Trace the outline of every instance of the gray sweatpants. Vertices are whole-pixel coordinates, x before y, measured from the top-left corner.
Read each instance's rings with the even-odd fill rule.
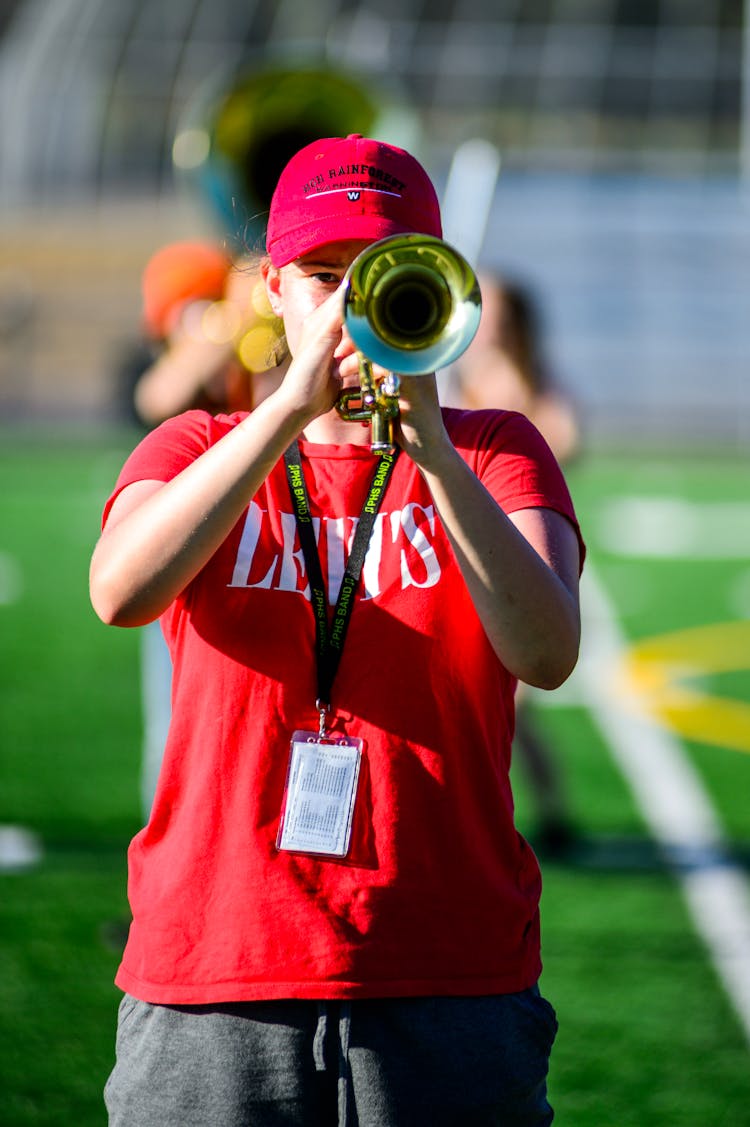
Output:
[[[342,1002],[280,1001],[202,1006],[149,1005],[126,995],[120,1006],[117,1039],[117,1062],[104,1091],[111,1127],[491,1127],[546,1127],[554,1118],[545,1093],[548,1062],[557,1027],[553,1008],[533,988],[517,994],[472,998],[411,998]]]

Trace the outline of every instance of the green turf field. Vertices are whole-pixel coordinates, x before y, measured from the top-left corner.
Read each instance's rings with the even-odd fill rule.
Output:
[[[6,432],[0,453],[0,824],[20,825],[38,834],[44,853],[36,866],[0,873],[0,1120],[3,1127],[89,1127],[106,1121],[100,1092],[112,1063],[117,992],[112,984],[126,910],[125,849],[138,824],[139,711],[137,634],[99,625],[87,601],[87,563],[97,532],[101,503],[134,437],[28,440]],[[675,875],[662,864],[641,813],[576,687],[576,674],[570,687],[534,709],[537,722],[558,751],[568,802],[578,836],[570,853],[546,858],[543,912],[545,967],[543,985],[561,1020],[549,1087],[560,1127],[740,1127],[750,1124],[750,1052],[745,1034],[693,925]],[[634,643],[687,629],[684,680],[702,702],[711,739],[679,739],[718,814],[733,856],[746,863],[750,841],[750,748],[744,746],[743,709],[750,700],[750,673],[722,630],[750,618],[750,547],[746,552],[750,469],[741,459],[590,454],[568,473],[596,572],[616,607],[619,629]],[[521,771],[517,778],[519,824],[534,839],[537,811]],[[702,662],[700,627],[720,630],[715,649],[728,656]],[[740,712],[734,724],[725,723],[717,701],[736,702]]]

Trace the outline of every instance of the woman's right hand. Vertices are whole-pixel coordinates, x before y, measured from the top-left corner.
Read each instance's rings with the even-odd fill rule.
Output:
[[[343,294],[341,285],[306,316],[291,363],[278,393],[289,405],[289,409],[296,414],[301,412],[311,420],[330,411],[334,406],[345,383],[351,383],[358,372],[358,360],[354,346],[343,329]]]

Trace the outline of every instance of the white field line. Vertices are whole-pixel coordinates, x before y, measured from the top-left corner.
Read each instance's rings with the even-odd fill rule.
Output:
[[[597,544],[623,557],[657,558],[726,559],[747,560],[750,556],[750,504],[746,501],[691,501],[671,495],[652,496],[625,495],[611,498],[598,516],[596,532]]]
[[[718,975],[750,1041],[750,892],[745,874],[727,854],[720,823],[702,783],[678,740],[648,715],[643,701],[622,674],[621,655],[628,644],[618,627],[613,608],[589,560],[582,585],[584,625],[581,658],[575,680],[581,698],[599,726],[654,835],[678,878],[695,926],[706,945]]]

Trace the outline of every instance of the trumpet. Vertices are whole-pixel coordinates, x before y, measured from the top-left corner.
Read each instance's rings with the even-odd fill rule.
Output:
[[[352,262],[344,277],[344,323],[356,349],[359,361],[360,388],[342,392],[335,407],[345,421],[370,421],[372,453],[394,451],[394,424],[399,412],[399,375],[429,374],[451,363],[466,350],[477,330],[481,313],[481,293],[474,270],[458,251],[438,237],[417,234],[408,234],[384,238],[370,245]],[[387,375],[379,381],[374,380],[373,364],[387,370]]]

